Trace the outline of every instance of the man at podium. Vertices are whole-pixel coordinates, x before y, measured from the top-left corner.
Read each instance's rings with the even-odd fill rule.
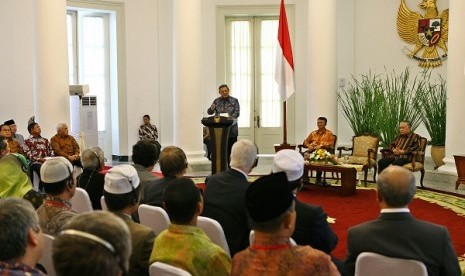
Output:
[[[238,132],[238,128],[237,119],[240,114],[240,108],[238,99],[233,97],[229,95],[229,87],[225,84],[221,84],[218,89],[221,96],[215,99],[211,105],[207,110],[208,114],[222,115],[226,113],[234,120],[234,122],[230,129],[228,140],[228,150],[227,148],[228,163],[229,163],[232,145],[237,141]]]

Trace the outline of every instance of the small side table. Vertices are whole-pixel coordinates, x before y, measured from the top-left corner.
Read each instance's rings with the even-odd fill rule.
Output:
[[[455,189],[457,190],[460,184],[465,184],[465,155],[454,155],[455,162],[458,175],[458,180],[457,178]]]

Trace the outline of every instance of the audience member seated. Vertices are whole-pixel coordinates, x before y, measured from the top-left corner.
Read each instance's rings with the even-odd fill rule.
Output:
[[[290,238],[294,230],[296,217],[294,196],[291,190],[285,172],[263,176],[250,185],[245,196],[246,207],[253,222],[253,228],[255,232],[254,242],[250,247],[234,255],[231,275],[340,275],[328,255],[323,252],[309,246],[291,245]]]
[[[91,201],[94,210],[101,210],[101,196],[103,195],[104,179],[104,175],[100,173],[104,167],[104,161],[105,159],[103,150],[99,147],[95,147],[84,150],[82,153],[81,160],[83,168],[83,171],[77,178],[78,187],[82,188],[87,191]]]
[[[139,139],[142,140],[150,140],[157,141],[158,137],[158,131],[155,125],[150,124],[150,116],[148,115],[144,115],[143,118],[143,123],[139,128],[138,135],[139,133]]]
[[[104,197],[108,209],[119,217],[125,222],[129,229],[131,236],[132,252],[129,263],[129,271],[127,275],[149,275],[149,259],[154,243],[155,235],[151,228],[145,226],[134,222],[131,217],[133,213],[137,212],[139,204],[141,187],[137,173],[134,167],[130,165],[120,165],[110,169],[105,176]]]
[[[5,124],[9,126],[11,131],[12,137],[12,139],[18,142],[23,149],[25,145],[25,140],[22,134],[17,133],[17,126],[14,120],[12,118],[11,120],[5,121]]]
[[[15,153],[10,153],[9,148],[8,141],[2,136],[0,136],[0,198],[13,197],[11,196],[19,197],[23,197],[26,193],[32,189],[32,185],[28,173],[28,166],[27,161],[23,155]]]
[[[72,209],[70,200],[74,195],[76,187],[74,177],[72,173],[73,167],[71,163],[64,157],[55,157],[45,161],[41,168],[41,180],[44,190],[48,197],[37,211],[39,218],[41,227],[45,233],[50,235],[55,236],[61,231],[64,225],[73,217],[77,215],[76,211]]]
[[[94,211],[81,214],[70,221],[59,234],[53,243],[52,254],[53,261],[57,276],[67,276],[98,275],[115,276],[126,275],[129,267],[129,259],[131,252],[131,245],[129,229],[124,222],[120,218],[109,212],[101,211]]]
[[[6,125],[7,124],[4,124],[0,125],[0,135],[6,138],[7,141],[9,145],[10,152],[13,153],[19,153],[24,155],[24,151],[18,141],[14,140],[13,140],[11,131],[10,126]]]
[[[150,259],[150,264],[156,261],[166,263],[180,268],[186,270],[193,275],[213,275],[218,276],[225,275],[229,275],[231,266],[231,259],[223,249],[210,241],[208,237],[201,229],[196,226],[197,222],[197,218],[202,211],[203,203],[201,195],[199,190],[191,179],[183,177],[175,180],[166,188],[164,199],[165,208],[170,218],[171,222],[167,230],[164,230],[156,239]]]
[[[391,153],[386,155],[388,156],[381,158],[378,162],[378,172],[379,174],[387,167],[392,164],[393,165],[402,166],[406,164],[411,162],[411,156],[412,152],[420,150],[420,139],[421,137],[417,134],[411,131],[411,121],[402,121],[399,125],[399,130],[400,134],[389,144],[389,152]]]
[[[41,165],[45,162],[46,158],[53,156],[53,151],[51,145],[47,139],[41,136],[41,129],[39,125],[35,122],[28,125],[28,130],[31,135],[27,138],[25,142],[27,151],[25,153],[27,158],[30,162],[31,169],[31,173],[36,172],[40,179],[40,169]],[[32,174],[31,177],[32,180]]]
[[[25,200],[17,198],[9,198],[7,199],[0,199],[0,243],[1,247],[0,254],[0,275],[29,275],[40,276],[45,274],[35,268],[43,253],[43,234],[39,225],[39,221],[32,204]]]
[[[448,231],[446,227],[415,219],[410,212],[408,207],[416,191],[416,182],[413,173],[406,169],[398,166],[392,166],[385,169],[379,176],[377,180],[377,200],[381,210],[381,214],[377,219],[349,228],[348,233],[347,247],[348,253],[345,264],[348,275],[354,275],[356,259],[363,252],[372,252],[395,258],[412,259],[425,263],[429,275],[460,275],[460,269],[455,251],[452,245]]]
[[[257,148],[255,144],[248,140],[242,139],[235,143],[232,148],[230,164],[231,168],[213,175],[206,180],[205,198],[204,209],[202,215],[214,219],[219,222],[223,229],[227,240],[231,255],[232,257],[236,253],[246,248],[249,244],[249,234],[251,229],[249,222],[244,200],[246,191],[249,185],[247,176],[256,165],[257,157]]]
[[[80,159],[80,148],[74,137],[68,134],[68,126],[64,123],[59,123],[57,126],[57,134],[51,138],[51,144],[55,155],[64,157],[69,160],[72,164],[77,166],[82,167]]]
[[[334,151],[335,142],[335,138],[332,132],[328,129],[326,129],[327,122],[327,118],[323,117],[319,117],[317,120],[317,125],[318,129],[311,132],[308,136],[304,141],[303,144],[307,149],[305,156],[307,156],[312,152],[319,149],[324,149],[330,151]],[[321,170],[316,172],[316,184],[321,184],[326,185],[326,182],[321,178],[322,174]]]
[[[5,136],[0,135],[0,159],[4,156],[10,153],[9,145],[7,140]]]
[[[295,211],[297,216],[295,225],[295,229],[292,238],[300,245],[309,245],[314,248],[322,251],[328,254],[337,246],[338,238],[327,222],[327,215],[320,206],[304,203],[295,198]],[[288,179],[290,188],[293,194],[297,194],[303,186],[302,180],[304,167],[304,160],[301,154],[294,150],[285,149],[277,152],[273,160],[272,169],[272,173],[285,172]],[[344,271],[342,261],[331,258],[341,273]]]
[[[134,166],[138,173],[142,187],[146,183],[157,179],[159,179],[152,174],[153,169],[160,156],[161,145],[157,141],[153,140],[141,140],[134,145],[132,149],[132,161],[134,162]]]
[[[162,173],[164,177],[147,183],[143,188],[141,204],[147,204],[149,205],[163,207],[163,195],[166,188],[171,182],[177,178],[184,176],[188,167],[187,157],[182,149],[174,146],[170,146],[163,149],[160,155],[160,168]]]

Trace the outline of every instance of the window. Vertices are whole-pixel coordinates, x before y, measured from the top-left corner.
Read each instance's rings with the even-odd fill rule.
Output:
[[[110,94],[109,87],[110,80],[109,59],[110,55],[109,34],[109,13],[92,10],[70,10],[67,14],[68,46],[69,76],[70,84],[89,84],[89,95],[97,95],[98,131],[104,131],[107,129],[106,124],[106,118],[108,113],[107,106],[107,100]]]
[[[261,119],[260,123],[261,127],[281,127],[281,101],[278,91],[278,87],[274,79],[275,62],[277,42],[278,18],[274,17],[231,17],[226,19],[226,55],[228,78],[235,95],[241,104],[241,115],[238,121],[239,126],[245,128],[250,127],[252,121],[250,117],[254,110],[258,110]]]

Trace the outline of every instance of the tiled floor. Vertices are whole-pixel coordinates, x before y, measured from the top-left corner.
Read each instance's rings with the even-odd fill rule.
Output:
[[[459,190],[455,190],[455,182],[457,178],[456,176],[444,174],[433,170],[434,165],[427,161],[426,166],[426,172],[424,180],[424,186],[430,188],[458,194],[465,195],[465,185],[460,185],[458,189]],[[267,174],[271,171],[271,167],[273,155],[260,155],[258,166],[251,171],[251,175],[263,175]],[[203,164],[190,166],[187,172],[187,176],[195,176],[193,177],[207,176],[211,174],[210,163],[205,163]],[[415,175],[417,182],[417,186],[420,186],[420,172],[416,172]],[[154,169],[154,171],[160,171],[158,164]],[[372,175],[368,175],[368,179],[372,179]],[[118,163],[108,164],[111,165],[115,165]]]

